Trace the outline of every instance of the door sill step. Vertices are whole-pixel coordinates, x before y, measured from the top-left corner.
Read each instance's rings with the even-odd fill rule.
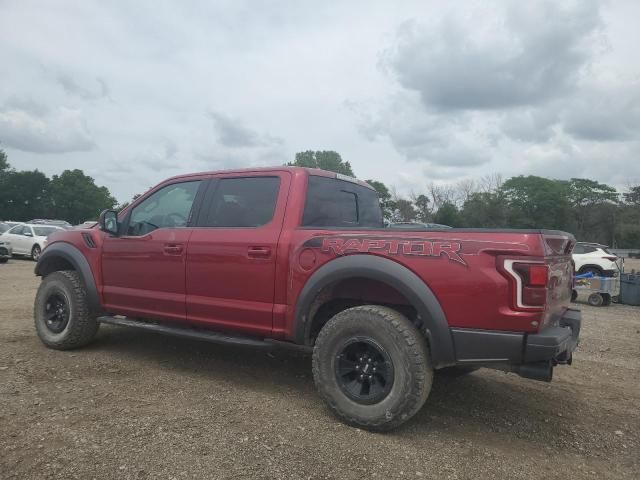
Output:
[[[266,348],[270,348],[273,342],[260,339],[236,335],[225,334],[208,330],[185,327],[180,327],[137,320],[119,316],[103,316],[96,319],[101,323],[119,326],[136,328],[158,333],[186,338],[197,339],[214,343],[238,345]],[[279,344],[287,342],[276,342]]]

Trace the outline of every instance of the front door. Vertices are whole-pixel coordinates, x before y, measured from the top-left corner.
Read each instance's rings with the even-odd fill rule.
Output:
[[[212,183],[202,205],[202,213],[190,239],[187,255],[187,317],[189,321],[225,329],[239,330],[255,334],[269,334],[272,329],[274,300],[274,287],[277,245],[282,226],[290,176],[287,171],[250,175],[220,175]]]
[[[102,251],[103,299],[106,310],[112,313],[147,318],[163,318],[184,321],[186,312],[185,301],[185,262],[188,242],[192,233],[191,220],[196,197],[203,184],[201,180],[173,183],[162,186],[149,194],[132,208],[122,221],[119,237],[105,236]]]
[[[3,237],[11,243],[14,254],[25,254],[27,247],[27,243],[30,238],[25,236],[23,232],[28,231],[27,227],[20,225],[16,225],[5,233]]]

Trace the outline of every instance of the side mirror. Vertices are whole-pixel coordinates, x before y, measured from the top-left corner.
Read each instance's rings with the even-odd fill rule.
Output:
[[[101,230],[112,235],[117,236],[119,232],[117,216],[117,212],[114,210],[104,210],[100,215],[99,222]]]
[[[32,237],[33,235],[32,233],[28,231],[24,231],[23,234],[23,235],[28,237]]]

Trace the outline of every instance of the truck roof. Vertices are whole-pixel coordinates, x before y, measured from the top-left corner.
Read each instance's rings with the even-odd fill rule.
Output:
[[[198,172],[173,176],[164,181],[180,179],[184,179],[197,176],[221,174],[252,173],[259,173],[280,171],[303,172],[307,175],[313,175],[334,178],[355,183],[373,190],[376,190],[366,182],[356,178],[334,172],[320,169],[294,166],[275,166],[271,167],[253,167],[238,169],[228,169],[208,171]]]

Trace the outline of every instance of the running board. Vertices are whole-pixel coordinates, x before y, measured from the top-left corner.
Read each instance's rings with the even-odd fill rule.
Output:
[[[312,347],[274,339],[270,338],[263,339],[236,335],[231,335],[204,329],[197,329],[189,327],[179,327],[135,320],[120,316],[103,316],[96,319],[101,323],[126,327],[131,327],[162,334],[206,341],[219,344],[236,345],[264,348],[271,348],[278,347],[291,349],[308,353],[312,353]]]
[[[118,326],[131,327],[153,332],[169,335],[187,338],[202,340],[214,343],[224,344],[241,345],[255,347],[269,348],[272,342],[267,342],[261,339],[239,336],[230,335],[207,330],[184,327],[178,327],[130,319],[125,317],[104,316],[97,318],[98,322]],[[276,342],[279,344],[287,342]]]

